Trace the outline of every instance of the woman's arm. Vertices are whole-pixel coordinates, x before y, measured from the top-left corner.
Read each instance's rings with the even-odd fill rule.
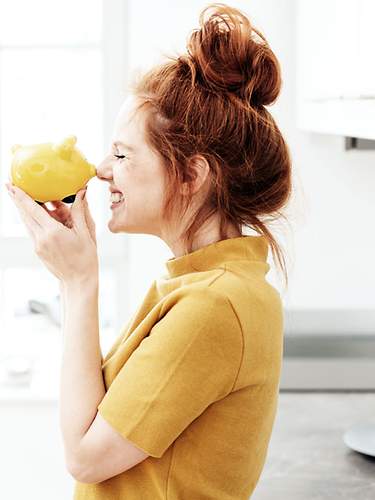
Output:
[[[99,288],[98,277],[60,284],[60,289],[63,300],[63,333],[59,407],[60,417],[60,426],[62,431],[66,462],[69,469],[76,464],[76,453],[79,448],[81,440],[95,418],[97,411],[97,407],[105,395],[105,388],[102,375],[102,357],[99,338],[99,325],[98,294]]]

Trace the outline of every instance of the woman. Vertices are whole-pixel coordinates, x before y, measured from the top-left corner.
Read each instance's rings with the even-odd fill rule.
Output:
[[[36,243],[38,254],[60,280],[64,303],[64,342],[60,401],[61,423],[67,466],[76,480],[74,499],[128,500],[185,499],[247,500],[254,490],[264,465],[277,407],[283,345],[283,311],[279,292],[266,281],[268,246],[287,276],[281,250],[264,222],[280,215],[291,194],[291,163],[288,148],[272,116],[265,107],[276,100],[281,88],[280,65],[262,34],[251,25],[249,19],[237,9],[221,4],[211,4],[200,13],[200,29],[191,33],[186,53],[148,71],[132,88],[117,117],[111,152],[96,169],[98,178],[108,183],[112,196],[112,216],[108,227],[113,232],[156,234],[168,245],[175,256],[166,262],[167,275],[153,282],[144,300],[103,360],[99,348],[97,297],[98,285],[95,228],[86,201],[77,196],[70,213],[63,203],[56,203],[56,211],[43,210],[16,189],[16,201]],[[242,235],[243,226],[255,230],[255,235]],[[24,206],[33,203],[32,218]]]

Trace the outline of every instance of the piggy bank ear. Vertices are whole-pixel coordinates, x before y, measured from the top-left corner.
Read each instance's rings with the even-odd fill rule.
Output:
[[[16,144],[11,147],[11,151],[13,154],[22,147],[20,144]]]
[[[74,147],[77,141],[77,140],[76,136],[72,135],[70,136],[69,136],[65,139],[59,145],[55,146],[56,153],[63,159],[68,160],[71,158],[71,154]]]
[[[75,145],[77,141],[77,137],[73,135],[69,135],[71,136],[66,137],[62,143],[65,147],[68,147],[73,148]]]

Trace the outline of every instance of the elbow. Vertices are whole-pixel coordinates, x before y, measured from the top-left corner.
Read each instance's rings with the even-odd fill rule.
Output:
[[[71,463],[73,462],[68,462],[70,463],[66,463],[66,468],[69,473],[76,481],[83,482],[83,473],[82,468],[78,467],[76,466],[78,465]]]
[[[72,461],[66,462],[66,467],[69,473],[75,480],[80,482],[83,483],[87,483],[87,475],[84,470],[84,469],[81,464],[77,464],[77,462],[70,460]]]
[[[77,481],[83,483],[89,483],[87,471],[88,468],[84,462],[82,455],[79,455],[79,448],[73,453],[72,451],[65,453],[65,462],[66,468],[71,477]]]
[[[80,468],[70,466],[68,467],[67,467],[69,474],[78,482],[87,484],[94,483],[88,475]]]
[[[90,484],[96,484],[100,482],[102,482],[95,477],[94,478],[92,473],[89,473],[88,469],[81,466],[83,465],[74,463],[76,464],[71,463],[67,465],[67,469],[70,475],[77,481],[81,483]]]

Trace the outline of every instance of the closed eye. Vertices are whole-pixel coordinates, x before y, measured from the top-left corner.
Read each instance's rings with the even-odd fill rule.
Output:
[[[113,155],[117,158],[120,159],[127,158],[127,156],[123,155]]]

